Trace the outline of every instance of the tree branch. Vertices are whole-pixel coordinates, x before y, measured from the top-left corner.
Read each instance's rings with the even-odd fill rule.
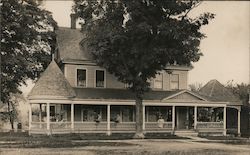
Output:
[[[198,2],[197,4],[193,4],[195,5],[189,9],[182,17],[182,21],[186,16],[187,18],[188,13],[192,10],[197,7],[201,4],[202,4],[202,1]]]

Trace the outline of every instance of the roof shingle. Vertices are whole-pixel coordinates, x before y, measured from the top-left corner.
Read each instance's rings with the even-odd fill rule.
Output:
[[[91,60],[91,57],[90,52],[88,52],[87,48],[84,47],[84,48],[80,45],[82,41],[84,38],[84,36],[79,29],[74,29],[61,27],[56,31],[57,35],[57,40],[58,48],[60,53],[59,55],[61,60]]]
[[[135,98],[134,93],[126,89],[111,89],[107,88],[103,89],[91,88],[74,88],[74,89],[76,93],[76,98],[81,99],[111,99],[130,100],[134,100]],[[144,96],[144,100],[161,100],[178,92],[182,90],[178,90],[176,91],[152,91],[146,92]]]
[[[219,81],[215,80],[211,80],[203,87],[199,90],[199,94],[206,97],[207,98],[211,101],[220,102],[230,102],[240,104],[240,99],[235,96],[231,91],[222,85]]]
[[[55,98],[57,97],[64,98],[68,98],[75,97],[75,93],[73,89],[70,85],[68,81],[66,79],[64,75],[54,60],[52,60],[52,61],[47,68],[42,74],[38,81],[37,81],[35,85],[31,91],[28,96],[30,100],[40,96],[47,96],[51,98]]]

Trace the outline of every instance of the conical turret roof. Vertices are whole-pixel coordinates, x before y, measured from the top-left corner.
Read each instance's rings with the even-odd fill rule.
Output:
[[[28,96],[29,99],[45,99],[50,98],[48,99],[66,98],[70,98],[75,97],[75,93],[73,89],[67,80],[55,61],[53,59],[47,68],[42,74],[31,91]]]

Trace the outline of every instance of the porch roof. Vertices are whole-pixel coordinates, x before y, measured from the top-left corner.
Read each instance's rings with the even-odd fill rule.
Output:
[[[42,74],[38,81],[37,81],[35,85],[32,89],[28,96],[29,99],[34,99],[43,97],[45,100],[45,98],[49,98],[53,99],[56,98],[68,98],[75,97],[75,93],[73,89],[70,85],[69,83],[64,76],[62,72],[54,60],[53,59],[47,68]]]
[[[203,96],[209,100],[215,102],[229,102],[229,105],[242,105],[242,103],[239,98],[234,95],[230,90],[225,87],[218,81],[214,79],[214,80],[209,81],[205,86],[200,89],[199,94]]]
[[[76,93],[76,98],[81,99],[108,99],[127,100],[134,100],[135,98],[134,94],[130,91],[126,89],[113,89],[107,88],[103,89],[91,88],[74,88],[74,90]],[[175,91],[152,91],[146,92],[144,96],[144,100],[161,100],[163,99],[179,92],[183,90],[177,90]]]

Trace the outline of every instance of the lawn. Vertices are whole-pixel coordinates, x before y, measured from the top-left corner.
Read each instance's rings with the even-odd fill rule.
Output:
[[[97,146],[129,146],[134,144],[130,144],[123,142],[108,142],[102,143],[104,142],[98,142],[98,140],[128,140],[133,139],[134,134],[123,134],[115,133],[109,136],[108,135],[99,133],[99,134],[61,134],[46,136],[48,135],[31,135],[31,136],[26,132],[7,132],[3,133],[0,133],[0,148],[65,148],[76,147]],[[155,134],[150,133],[145,135],[145,139],[189,139],[187,138],[180,137],[173,135],[171,135],[167,133]]]
[[[133,134],[113,134],[110,136],[103,134],[76,134],[54,135],[50,136],[42,135],[37,135],[29,136],[28,133],[0,133],[0,155],[25,154],[37,154],[39,155],[44,154],[69,155],[73,154],[90,155],[167,155],[195,155],[199,154],[206,155],[249,155],[250,149],[249,144],[238,145],[240,144],[230,142],[237,139],[238,143],[241,138],[235,137],[206,137],[210,141],[205,141],[201,142],[183,138],[167,134],[146,134],[147,139],[141,140],[132,140]],[[96,140],[101,139],[103,140]]]

